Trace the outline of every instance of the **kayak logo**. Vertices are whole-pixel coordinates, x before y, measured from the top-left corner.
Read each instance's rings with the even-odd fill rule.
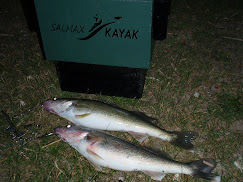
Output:
[[[132,31],[124,29],[114,29],[114,30],[111,28],[106,28],[105,35],[105,37],[112,37],[123,38],[138,39],[137,35],[139,31],[140,30],[134,30]]]
[[[90,32],[89,35],[86,36],[82,38],[77,38],[80,40],[86,40],[91,38],[94,36],[98,33],[105,28],[105,32],[104,36],[106,37],[117,38],[125,38],[134,39],[138,39],[137,33],[138,35],[139,31],[140,30],[133,30],[119,29],[107,28],[109,25],[117,23],[119,20],[123,18],[122,16],[118,16],[114,17],[115,21],[105,23],[104,24],[102,18],[100,21],[98,16],[97,14],[94,18],[96,22],[94,24],[88,32]]]
[[[55,31],[66,32],[79,33],[77,34],[81,33],[84,33],[84,28],[86,27],[78,25],[74,25],[70,24],[72,25],[64,24],[52,24],[52,26],[51,31]]]
[[[79,34],[80,34],[89,34],[83,37],[77,38],[79,40],[86,40],[90,39],[99,33],[99,35],[102,31],[104,33],[104,37],[110,38],[114,38],[133,39],[138,39],[139,30],[132,30],[120,28],[112,28],[107,26],[114,24],[118,22],[123,18],[122,16],[118,16],[114,17],[114,21],[107,22],[103,22],[103,20],[98,18],[100,17],[97,15],[94,17],[95,21],[95,22],[92,27],[91,26],[87,32],[85,31],[86,27],[86,26],[75,25],[71,24],[52,24],[51,29],[51,31],[69,32]]]

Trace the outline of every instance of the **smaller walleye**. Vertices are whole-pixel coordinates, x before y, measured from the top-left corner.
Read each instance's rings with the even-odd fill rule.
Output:
[[[137,140],[141,143],[149,136],[156,137],[169,142],[185,149],[192,149],[193,147],[192,141],[198,136],[198,133],[190,131],[180,132],[170,132],[162,129],[152,123],[155,119],[149,117],[143,113],[135,111],[128,111],[113,105],[107,103],[96,101],[84,99],[70,99],[72,100],[64,99],[51,99],[53,100],[48,100],[43,103],[43,107],[48,111],[52,113],[56,114],[68,120],[77,125],[93,129],[115,131],[124,131],[129,133]]]
[[[99,171],[102,171],[102,167],[105,167],[117,170],[124,171],[141,171],[150,176],[155,180],[161,181],[167,173],[174,173],[185,174],[204,179],[219,182],[221,177],[210,172],[215,168],[216,164],[214,159],[208,159],[210,158],[195,161],[187,163],[182,163],[171,159],[159,153],[137,145],[130,143],[112,135],[104,132],[103,131],[93,130],[86,128],[81,128],[77,126],[66,128],[68,127],[59,127],[55,129],[55,133],[63,140],[74,148],[87,159],[94,168]]]

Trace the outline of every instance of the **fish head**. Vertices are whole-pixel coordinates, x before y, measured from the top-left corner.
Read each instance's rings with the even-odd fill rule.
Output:
[[[72,109],[74,106],[76,102],[76,100],[59,99],[53,98],[55,99],[50,99],[45,101],[42,103],[42,107],[48,111],[49,112],[59,115],[61,115],[66,112]]]
[[[66,142],[73,146],[78,145],[82,140],[86,138],[86,137],[89,133],[89,131],[76,126],[72,126],[74,127],[59,127],[55,128],[55,134],[60,138]]]

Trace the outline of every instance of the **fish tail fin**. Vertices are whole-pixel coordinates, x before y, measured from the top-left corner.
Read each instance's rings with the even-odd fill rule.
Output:
[[[182,148],[187,149],[193,149],[194,145],[191,143],[194,139],[198,137],[200,135],[196,132],[190,131],[185,131],[181,132],[173,132],[173,133],[175,136],[171,142],[173,144]]]
[[[216,167],[216,163],[214,159],[207,158],[205,159],[199,160],[188,163],[187,163],[192,169],[192,173],[191,175],[195,177],[202,178],[208,180],[210,180],[216,182],[220,182],[221,178],[221,177],[215,174],[211,173],[212,170]]]

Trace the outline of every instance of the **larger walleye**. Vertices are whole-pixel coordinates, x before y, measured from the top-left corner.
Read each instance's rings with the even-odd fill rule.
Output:
[[[100,167],[106,167],[117,170],[126,171],[141,171],[150,176],[155,180],[161,180],[168,173],[176,173],[185,174],[205,179],[219,182],[221,177],[211,173],[211,171],[215,168],[216,164],[214,159],[204,159],[191,162],[187,163],[183,163],[175,161],[156,152],[140,146],[135,145],[105,132],[101,131],[78,127],[77,125],[73,127],[59,127],[55,129],[55,133],[62,139],[74,148],[87,159],[96,170],[100,171],[103,169]]]
[[[43,103],[43,107],[48,111],[52,113],[56,114],[72,122],[76,125],[82,126],[94,129],[116,131],[125,131],[131,134],[136,139],[140,142],[142,142],[149,136],[156,137],[186,149],[192,149],[194,145],[190,142],[195,139],[199,135],[195,132],[170,132],[162,129],[152,123],[155,119],[151,118],[140,112],[133,112],[122,109],[117,106],[102,102],[82,99],[78,100],[54,99],[52,100],[48,100]]]

